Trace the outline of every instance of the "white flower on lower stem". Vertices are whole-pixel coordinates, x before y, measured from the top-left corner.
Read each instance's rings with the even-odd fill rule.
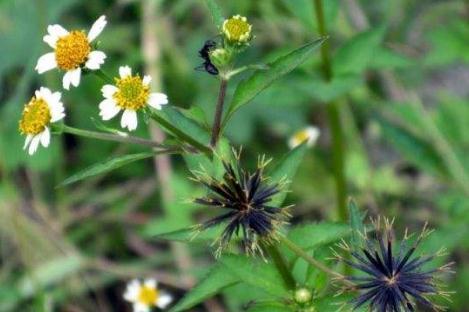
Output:
[[[65,71],[63,78],[63,88],[69,91],[70,85],[77,87],[80,83],[82,68],[90,70],[98,70],[104,62],[106,56],[104,52],[92,49],[92,42],[102,31],[107,23],[105,15],[103,15],[96,20],[87,35],[82,30],[75,30],[69,31],[57,24],[48,26],[47,30],[48,34],[43,37],[43,41],[53,48],[54,52],[47,53],[39,58],[35,69],[41,74],[52,69],[57,68]]]
[[[26,135],[26,139],[23,149],[28,148],[28,153],[31,155],[35,153],[40,143],[44,147],[48,147],[51,135],[49,125],[64,118],[65,116],[63,103],[61,101],[61,92],[56,92],[52,93],[48,88],[42,87],[39,90],[35,91],[35,95],[31,99],[28,104],[25,105],[19,125],[19,130],[21,134]]]
[[[113,85],[104,85],[101,90],[105,99],[99,104],[100,115],[104,121],[109,120],[116,116],[122,110],[123,112],[121,122],[122,128],[126,128],[131,131],[136,129],[138,123],[137,112],[149,106],[156,109],[160,110],[162,106],[168,103],[167,95],[162,93],[150,93],[150,87],[151,77],[147,75],[142,78],[138,75],[132,76],[131,68],[127,66],[120,66],[119,73],[120,78],[115,78],[117,84]]]
[[[136,279],[127,284],[127,288],[123,296],[125,300],[132,303],[134,312],[149,312],[153,307],[157,307],[161,309],[165,309],[172,301],[173,299],[171,295],[165,292],[158,289],[156,280],[152,279],[148,279],[142,282]]]
[[[307,146],[310,147],[314,146],[320,134],[320,130],[316,127],[312,126],[309,126],[305,128],[294,133],[290,138],[288,142],[289,147],[292,149],[298,146],[304,142],[307,141]]]

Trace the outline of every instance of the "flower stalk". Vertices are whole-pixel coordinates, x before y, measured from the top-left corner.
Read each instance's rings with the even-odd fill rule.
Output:
[[[222,117],[223,113],[224,101],[225,99],[228,80],[226,78],[222,77],[220,83],[218,98],[215,113],[213,125],[210,145],[214,148],[215,148],[219,139],[221,128]]]
[[[337,204],[337,214],[340,221],[345,222],[348,218],[347,203],[346,205],[347,195],[347,191],[345,173],[345,156],[344,137],[341,124],[340,123],[340,102],[332,101],[326,105],[327,116],[332,138],[332,150],[333,168],[335,181]],[[330,55],[331,57],[329,41],[325,41],[321,47],[322,70],[324,79],[329,82],[331,81],[333,76]],[[323,4],[322,0],[314,0],[315,10],[319,33],[323,37],[327,36],[327,34],[324,16]]]
[[[278,249],[278,247],[274,245],[268,245],[261,242],[262,249],[268,253],[279,273],[282,277],[287,288],[291,290],[295,289],[296,283],[294,278],[284,258]]]

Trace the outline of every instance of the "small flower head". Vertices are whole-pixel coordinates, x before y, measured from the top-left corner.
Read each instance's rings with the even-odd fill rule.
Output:
[[[44,147],[48,147],[50,140],[50,124],[58,121],[64,118],[64,107],[61,101],[61,92],[56,92],[52,93],[48,88],[41,87],[26,105],[25,105],[19,125],[19,130],[21,134],[26,135],[24,150],[29,146],[28,153],[31,155],[35,153],[40,143]]]
[[[222,26],[222,32],[228,42],[237,45],[242,45],[247,44],[251,40],[252,36],[251,32],[253,27],[248,23],[247,18],[239,15],[234,16],[225,20]]]
[[[125,300],[132,303],[134,312],[149,312],[153,307],[157,307],[160,309],[164,309],[171,303],[173,299],[171,295],[165,292],[158,289],[156,280],[152,279],[148,279],[143,282],[137,280],[133,280],[127,284],[127,288],[123,296]]]
[[[63,79],[63,87],[68,90],[71,85],[78,86],[81,78],[82,69],[95,70],[99,69],[104,62],[106,55],[101,51],[93,50],[92,43],[104,28],[107,22],[105,16],[101,16],[92,26],[88,34],[81,30],[73,30],[69,32],[61,26],[56,24],[48,26],[48,34],[43,37],[43,41],[47,43],[50,47],[54,49],[54,52],[47,53],[39,58],[36,69],[40,74],[55,68],[65,71]]]
[[[400,312],[411,312],[416,311],[416,302],[436,311],[443,309],[431,302],[431,297],[438,295],[446,296],[448,293],[441,292],[437,284],[438,273],[449,270],[449,264],[436,269],[426,268],[427,264],[439,254],[423,256],[416,254],[417,247],[422,240],[431,233],[425,226],[420,235],[411,244],[407,232],[402,242],[396,247],[392,230],[392,223],[385,219],[383,227],[379,218],[375,223],[374,237],[369,239],[364,235],[366,246],[360,251],[353,251],[345,244],[341,246],[349,251],[353,257],[352,261],[338,257],[345,263],[363,273],[363,276],[352,276],[345,278],[354,284],[348,290],[358,290],[362,293],[353,301],[354,309],[358,308],[366,304],[371,311]]]
[[[210,52],[210,59],[213,64],[218,68],[223,68],[227,66],[231,61],[231,56],[228,50],[222,48],[218,48]]]
[[[313,296],[312,297],[312,292],[308,289],[303,287],[296,290],[295,290],[294,294],[294,298],[295,302],[302,305],[310,302]]]
[[[287,207],[275,207],[270,204],[273,196],[281,192],[282,183],[269,183],[264,174],[264,170],[268,162],[261,158],[255,171],[251,173],[240,167],[240,155],[236,153],[234,163],[223,161],[225,173],[221,179],[216,179],[205,173],[195,174],[195,180],[205,185],[211,192],[205,197],[196,199],[195,202],[204,205],[226,210],[226,212],[200,225],[198,229],[203,230],[221,224],[227,224],[218,241],[219,245],[217,256],[228,244],[234,235],[240,235],[245,252],[249,254],[263,253],[259,246],[259,241],[269,243],[275,240],[279,226],[285,223],[288,218]]]
[[[101,90],[105,99],[99,104],[100,114],[103,120],[110,120],[118,114],[122,109],[123,113],[121,120],[121,126],[131,131],[136,129],[138,123],[137,112],[150,106],[156,109],[160,110],[162,106],[168,103],[168,99],[166,95],[162,93],[151,93],[150,88],[151,76],[144,76],[143,79],[138,75],[132,75],[130,67],[126,66],[119,67],[119,78],[115,78],[116,85],[104,85]]]
[[[304,142],[306,141],[307,146],[311,147],[314,146],[320,134],[320,132],[318,128],[313,126],[309,126],[305,128],[294,133],[290,138],[288,142],[289,147],[292,149],[298,146]]]

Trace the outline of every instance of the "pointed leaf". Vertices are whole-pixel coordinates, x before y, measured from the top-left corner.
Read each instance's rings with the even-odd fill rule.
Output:
[[[183,299],[178,302],[170,311],[171,312],[187,311],[194,306],[217,294],[224,289],[233,285],[239,282],[239,278],[233,275],[227,268],[220,264],[216,264],[202,281],[201,281],[185,295]]]
[[[293,149],[280,160],[274,168],[270,171],[268,175],[272,180],[272,182],[278,182],[283,179],[287,179],[287,182],[291,182],[293,178],[296,173],[299,166],[303,159],[308,147],[306,143],[304,143]],[[270,204],[278,207],[282,204],[286,197],[287,193],[286,192],[282,192],[274,196]]]
[[[223,15],[222,14],[221,9],[218,5],[215,0],[205,0],[205,2],[210,12],[214,23],[217,28],[221,28],[224,21]]]
[[[358,208],[354,200],[350,198],[348,205],[350,220],[350,226],[352,230],[352,236],[351,243],[354,247],[359,248],[360,248],[361,244],[360,233],[364,233],[363,232],[365,228],[363,222],[363,217]]]
[[[121,167],[133,162],[147,158],[153,157],[155,153],[139,153],[137,154],[133,154],[117,157],[111,158],[102,162],[93,165],[69,177],[62,182],[56,187],[61,187],[72,184],[77,182],[100,174],[104,174]]]
[[[269,69],[267,70],[256,70],[249,78],[244,80],[239,83],[236,89],[231,102],[228,108],[223,124],[226,125],[227,122],[238,109],[249,102],[254,98],[262,91],[268,87],[277,80],[290,72],[303,63],[325,40],[325,38],[320,38],[286,55],[279,58],[268,65]]]

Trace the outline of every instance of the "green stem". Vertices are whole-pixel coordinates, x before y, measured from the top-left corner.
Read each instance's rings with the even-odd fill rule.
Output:
[[[311,256],[305,251],[293,242],[283,235],[279,235],[280,242],[282,243],[289,249],[299,257],[303,258],[307,262],[314,267],[326,273],[327,274],[340,280],[346,281],[348,283],[345,276],[329,268],[321,262],[315,259]]]
[[[266,251],[269,255],[277,269],[284,281],[287,288],[291,290],[295,289],[296,285],[295,280],[286,263],[284,258],[276,246],[272,245],[262,244],[262,249]]]
[[[99,70],[95,70],[91,72],[93,73],[100,78],[105,82],[112,84],[114,83],[114,81],[110,76],[100,69]]]
[[[337,204],[337,214],[340,221],[346,222],[348,218],[347,203],[346,205],[347,195],[347,191],[345,173],[345,150],[344,137],[340,120],[340,102],[334,101],[326,104],[327,116],[332,138],[332,153],[333,169],[335,181]],[[325,41],[321,48],[322,70],[324,79],[329,82],[331,81],[333,76],[330,55],[331,57],[329,41]],[[314,0],[315,9],[319,33],[323,37],[327,36],[326,26],[325,24],[322,0]]]
[[[216,147],[220,134],[223,111],[224,101],[225,99],[228,80],[224,79],[226,78],[221,78],[219,91],[217,103],[215,113],[213,125],[212,129],[212,133],[210,145],[213,147]]]
[[[174,126],[169,122],[163,118],[153,111],[151,111],[150,114],[152,119],[159,123],[161,126],[170,132],[175,136],[180,139],[189,144],[195,148],[199,151],[204,153],[208,156],[211,156],[212,152],[212,150],[208,147],[194,139]]]
[[[149,140],[137,137],[125,135],[117,135],[99,132],[81,129],[76,128],[65,125],[64,124],[61,128],[63,132],[79,136],[95,139],[107,141],[112,141],[133,144],[142,145],[154,148],[158,148],[165,149],[166,147],[156,142]]]

